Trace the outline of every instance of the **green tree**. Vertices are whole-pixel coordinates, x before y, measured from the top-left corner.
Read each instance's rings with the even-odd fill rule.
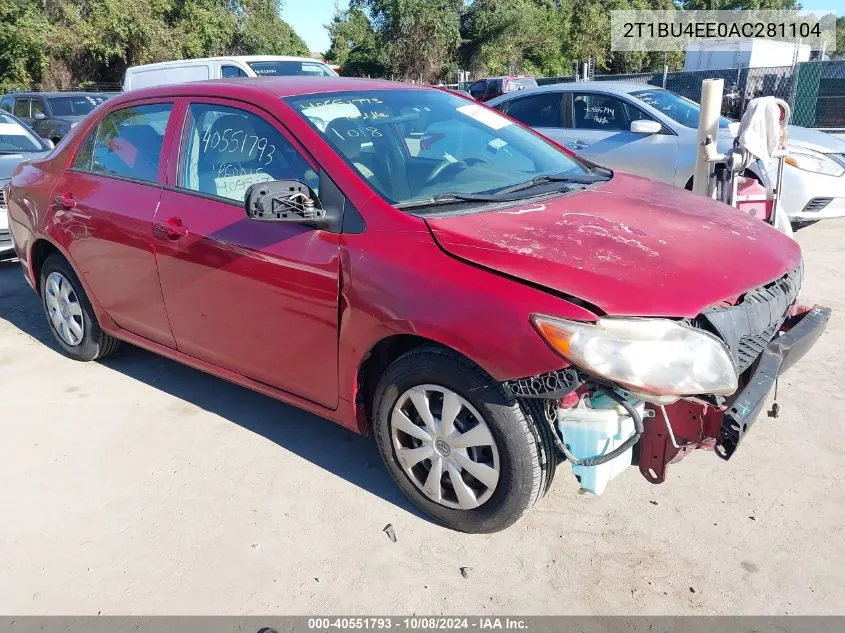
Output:
[[[476,0],[469,5],[462,19],[462,31],[463,41],[461,56],[463,66],[477,73],[498,74],[521,72],[534,74],[557,75],[568,71],[570,67],[571,51],[568,38],[571,19],[571,5],[549,0]]]
[[[307,55],[308,49],[304,42],[280,16],[282,7],[281,0],[0,0],[0,88],[27,88],[33,86],[68,88],[88,83],[119,82],[127,66],[165,60],[226,54],[282,54]]]
[[[49,60],[45,52],[46,34],[49,28],[49,22],[35,0],[3,0],[0,4],[0,22],[3,26],[0,30],[0,90],[5,90],[28,87],[38,80],[49,65]]]
[[[343,74],[353,76],[383,76],[389,73],[386,50],[383,41],[376,33],[362,6],[352,5],[345,11],[337,7],[332,22],[325,27],[329,33],[331,45],[326,55],[327,60],[341,67]]]

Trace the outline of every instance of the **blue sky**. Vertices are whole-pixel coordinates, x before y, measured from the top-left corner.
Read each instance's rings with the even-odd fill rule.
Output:
[[[282,15],[283,19],[288,22],[307,43],[311,51],[325,52],[329,46],[329,37],[323,26],[329,22],[334,14],[334,8],[335,0],[287,0]],[[802,0],[803,9],[814,10],[827,10],[838,4],[838,0]],[[348,0],[339,0],[340,8],[345,9],[348,5]],[[836,15],[842,15],[841,9]]]
[[[334,14],[334,0],[286,0],[282,15],[283,19],[290,24],[305,41],[311,51],[325,52],[329,46],[329,40],[328,35],[323,25],[329,22]],[[340,0],[341,9],[345,9],[348,5],[347,0]]]

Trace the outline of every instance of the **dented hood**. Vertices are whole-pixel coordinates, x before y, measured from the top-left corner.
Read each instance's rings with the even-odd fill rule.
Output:
[[[436,240],[445,251],[468,262],[589,302],[609,315],[693,317],[710,305],[733,300],[749,289],[768,283],[794,268],[802,257],[797,243],[759,220],[743,214],[723,204],[643,178],[618,173],[609,181],[594,188],[539,201],[526,201],[511,208],[444,217],[425,218]]]

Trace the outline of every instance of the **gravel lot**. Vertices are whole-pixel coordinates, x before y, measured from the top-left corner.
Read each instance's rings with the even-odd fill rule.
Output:
[[[834,318],[819,344],[780,383],[781,418],[761,420],[729,464],[703,451],[670,468],[667,484],[653,487],[630,468],[599,498],[580,496],[568,467],[561,470],[549,495],[527,519],[504,533],[490,536],[466,536],[437,527],[414,511],[390,482],[371,441],[286,405],[132,347],[101,363],[81,364],[60,356],[52,342],[37,299],[24,282],[17,263],[0,264],[0,606],[1,613],[30,614],[474,613],[521,614],[794,614],[845,614],[845,539],[841,538],[845,515],[845,377],[842,372],[845,349],[845,220],[817,224],[798,232],[808,270],[803,299],[834,307]],[[388,523],[395,527],[396,544],[382,530]]]

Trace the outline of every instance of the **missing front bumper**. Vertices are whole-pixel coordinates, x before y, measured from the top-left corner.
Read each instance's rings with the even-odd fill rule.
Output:
[[[729,410],[725,412],[715,450],[720,457],[727,460],[732,456],[741,441],[759,414],[779,375],[784,372],[802,357],[815,343],[824,331],[831,313],[831,309],[823,306],[815,306],[810,310],[794,318],[793,323],[787,332],[770,342],[764,350],[752,372],[747,384],[734,400]]]

